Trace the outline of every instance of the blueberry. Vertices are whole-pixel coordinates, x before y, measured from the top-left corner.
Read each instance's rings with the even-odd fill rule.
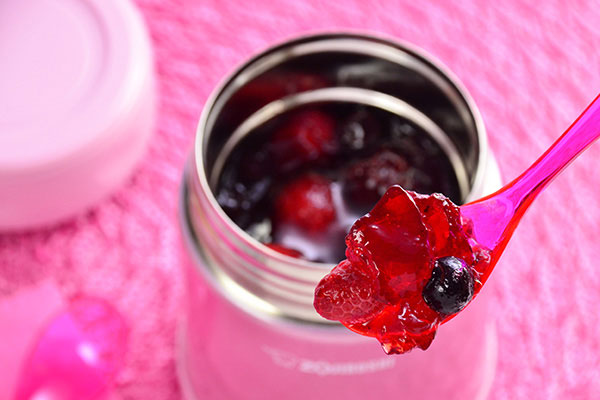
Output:
[[[252,223],[260,220],[264,212],[261,208],[261,204],[265,201],[271,186],[270,178],[268,177],[255,182],[237,182],[222,179],[217,195],[217,201],[230,218],[234,220],[238,226],[244,229],[248,228]]]
[[[473,296],[474,290],[474,280],[469,266],[461,259],[456,257],[451,256],[436,259],[431,278],[424,287],[422,294],[425,301],[433,310],[444,316],[450,315],[459,312],[469,303]]]

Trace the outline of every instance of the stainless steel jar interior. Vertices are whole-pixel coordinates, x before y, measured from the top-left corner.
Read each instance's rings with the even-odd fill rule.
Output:
[[[279,99],[257,98],[248,103],[247,88],[258,87],[264,82],[275,87],[279,86],[284,94],[290,84],[289,80],[277,78],[287,74],[300,79],[311,77],[322,80],[319,87],[336,86],[367,89],[397,98],[424,114],[440,128],[451,141],[460,157],[470,188],[481,184],[481,168],[486,149],[484,129],[479,114],[468,96],[447,70],[415,50],[375,38],[355,35],[319,35],[300,39],[274,48],[251,60],[234,74],[223,86],[212,103],[208,105],[200,125],[196,153],[203,155],[198,172],[209,177],[226,143],[243,121],[270,102]],[[462,191],[464,201],[468,191]]]
[[[446,155],[452,166],[456,176],[461,198],[465,199],[469,192],[469,178],[459,152],[454,144],[439,126],[424,114],[407,103],[399,99],[383,93],[366,89],[347,87],[337,87],[333,88],[318,89],[287,96],[266,105],[253,114],[240,125],[227,139],[217,157],[212,168],[209,181],[212,190],[215,191],[223,168],[234,148],[246,137],[262,125],[282,114],[299,107],[311,104],[336,103],[348,103],[364,105],[382,109],[410,121],[424,131],[436,142]]]

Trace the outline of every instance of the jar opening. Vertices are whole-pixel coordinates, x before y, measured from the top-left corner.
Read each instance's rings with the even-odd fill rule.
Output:
[[[189,177],[189,218],[210,269],[218,270],[241,287],[271,304],[283,315],[296,318],[320,321],[312,306],[314,286],[332,265],[291,258],[266,247],[240,227],[220,206],[217,198],[223,175],[229,162],[247,136],[290,111],[311,105],[351,104],[374,108],[386,113],[404,118],[422,129],[444,153],[457,182],[459,204],[477,192],[483,172],[481,167],[485,152],[485,135],[479,115],[468,96],[448,71],[417,50],[375,38],[352,35],[321,35],[301,39],[270,49],[244,65],[217,90],[206,106],[199,125],[195,156],[195,168]]]

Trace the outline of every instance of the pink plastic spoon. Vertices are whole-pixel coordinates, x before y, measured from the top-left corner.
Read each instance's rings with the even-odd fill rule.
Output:
[[[90,400],[97,399],[106,393],[123,364],[126,352],[128,331],[122,316],[108,303],[103,300],[83,296],[74,300],[50,322],[40,336],[22,370],[17,388],[15,400]]]
[[[525,212],[539,193],[580,154],[592,144],[600,135],[600,101],[598,96],[553,145],[528,169],[524,173],[495,193],[461,207],[461,214],[471,220],[473,224],[473,233],[478,242],[492,251],[492,258],[488,269],[481,278],[483,284],[488,277],[493,267],[501,255],[514,231]]]

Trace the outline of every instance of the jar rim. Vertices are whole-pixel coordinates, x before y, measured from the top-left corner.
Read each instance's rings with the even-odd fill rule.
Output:
[[[275,45],[255,56],[238,67],[216,87],[206,102],[197,127],[194,149],[192,174],[189,184],[196,186],[195,190],[200,192],[212,212],[218,217],[220,226],[226,235],[231,235],[250,252],[260,254],[277,263],[284,263],[287,267],[283,273],[292,281],[302,275],[300,282],[313,290],[319,280],[333,265],[290,257],[271,249],[258,241],[234,223],[219,205],[211,187],[205,166],[205,153],[208,146],[209,134],[214,123],[220,102],[222,107],[227,98],[227,92],[233,90],[236,83],[246,81],[271,67],[282,61],[282,57],[300,55],[304,52],[327,48],[333,51],[352,51],[360,54],[361,45],[366,54],[372,56],[373,51],[364,50],[375,46],[382,56],[389,54],[401,55],[407,59],[418,62],[415,66],[426,68],[439,79],[445,81],[456,101],[460,102],[460,110],[466,110],[469,119],[472,123],[477,146],[476,153],[477,158],[470,184],[468,200],[483,184],[485,171],[483,167],[488,157],[486,133],[480,113],[469,94],[452,72],[440,62],[419,48],[405,42],[369,35],[350,33],[327,33],[307,35]],[[281,269],[276,269],[275,273],[282,273]],[[340,41],[345,42],[345,46],[340,46]],[[310,301],[311,311],[316,316]],[[330,48],[332,44],[336,44],[334,48]],[[285,49],[285,54],[280,54]]]

